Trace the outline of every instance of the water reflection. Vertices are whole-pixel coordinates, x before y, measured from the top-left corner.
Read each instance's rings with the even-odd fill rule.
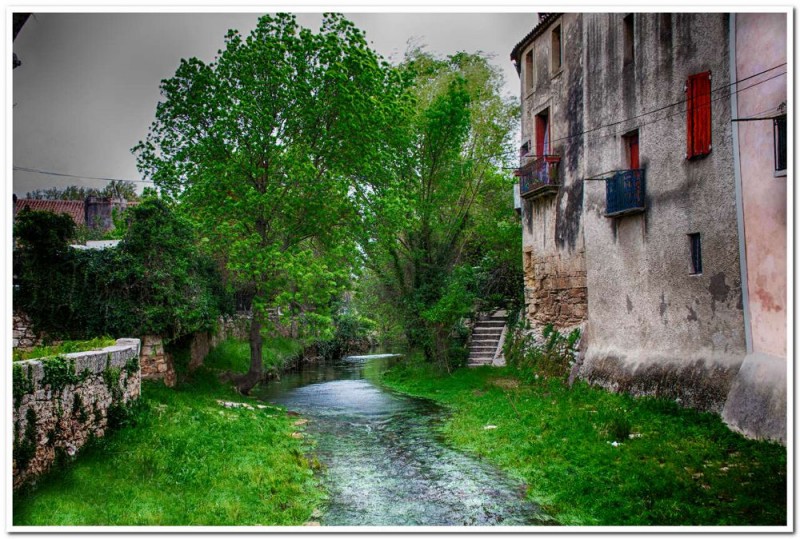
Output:
[[[326,511],[321,520],[324,525],[523,525],[538,523],[542,517],[538,509],[522,499],[522,486],[486,464],[447,447],[436,434],[436,425],[442,420],[443,412],[435,403],[390,392],[372,382],[398,358],[387,356],[354,356],[335,363],[316,365],[288,375],[262,389],[261,398],[299,412],[311,419],[307,429],[318,442],[317,451],[319,459],[327,468],[325,479],[331,497]]]

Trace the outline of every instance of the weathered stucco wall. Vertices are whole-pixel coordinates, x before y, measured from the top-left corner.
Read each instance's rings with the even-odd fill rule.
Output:
[[[787,175],[775,177],[773,131],[772,120],[737,122],[742,186],[749,303],[754,351],[781,357],[786,357],[787,249]],[[736,78],[745,78],[786,62],[786,15],[782,13],[750,13],[736,15]],[[746,86],[758,85],[737,94],[738,118],[749,118],[763,116],[766,110],[775,115],[780,104],[787,101],[787,76],[774,77],[787,70],[785,66],[747,81]]]
[[[773,128],[772,119],[758,121],[737,122],[734,127],[738,132],[744,239],[748,294],[747,307],[749,311],[752,348],[738,373],[723,410],[722,417],[730,427],[751,437],[773,439],[786,444],[787,436],[787,270],[787,176],[775,174]],[[787,16],[783,13],[741,13],[734,15],[736,72],[731,79],[740,80],[784,64],[787,57]],[[742,119],[777,115],[780,104],[787,102],[787,80],[784,66],[748,80],[745,84],[753,87],[738,93],[735,104],[737,117]]]
[[[13,397],[14,401],[13,422],[13,484],[15,489],[32,480],[49,469],[57,459],[74,455],[90,438],[103,436],[119,410],[140,396],[139,339],[118,339],[115,345],[96,351],[67,354],[54,358],[16,362],[13,367]]]
[[[690,75],[711,70],[713,88],[728,88],[728,14],[682,14],[634,13],[634,61],[624,63],[624,13],[584,13],[584,129],[610,125],[582,136],[587,155],[585,177],[590,178],[627,167],[623,135],[638,128],[640,161],[646,177],[646,212],[612,219],[605,217],[606,197],[604,181],[584,181],[583,208],[588,294],[588,344],[580,376],[610,389],[675,398],[687,405],[719,412],[745,352],[730,123],[730,101],[718,91],[712,94],[712,152],[707,156],[686,160],[685,82]],[[701,234],[703,273],[691,274],[690,233]]]
[[[582,210],[583,196],[583,148],[581,137],[575,135],[582,132],[584,124],[583,104],[582,29],[582,13],[567,13],[557,18],[520,53],[522,69],[521,92],[523,99],[522,122],[522,141],[528,142],[532,156],[536,153],[535,117],[547,108],[549,113],[550,135],[549,153],[561,157],[558,175],[561,186],[556,194],[522,202],[523,240],[523,261],[527,317],[536,325],[552,324],[559,328],[574,326],[586,319],[586,271],[584,253]],[[562,68],[554,70],[551,64],[552,29],[561,25]],[[528,91],[526,57],[531,50],[534,54],[535,70],[532,89]]]

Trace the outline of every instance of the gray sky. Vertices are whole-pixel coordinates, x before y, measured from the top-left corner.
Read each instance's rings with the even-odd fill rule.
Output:
[[[129,149],[145,137],[159,99],[159,81],[173,75],[181,58],[194,56],[209,62],[223,45],[226,31],[234,27],[246,34],[255,26],[258,13],[42,13],[30,18],[14,42],[14,50],[23,64],[13,71],[13,165],[74,175],[135,180],[141,179]],[[376,52],[391,60],[400,60],[409,38],[426,45],[429,52],[445,55],[462,50],[470,52],[481,51],[495,55],[494,62],[503,69],[508,94],[518,96],[519,79],[509,59],[510,51],[534,26],[538,17],[532,13],[351,13],[346,16],[365,31]],[[77,185],[102,187],[107,182],[13,171],[13,192],[20,196],[33,189]],[[297,15],[300,24],[317,30],[321,15],[308,13]]]

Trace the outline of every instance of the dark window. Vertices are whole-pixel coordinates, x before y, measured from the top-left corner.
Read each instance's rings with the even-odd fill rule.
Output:
[[[632,13],[623,19],[623,64],[626,65],[634,61],[634,17]]]
[[[555,73],[562,67],[562,49],[561,30],[561,26],[559,25],[551,32],[551,72]]]
[[[526,90],[529,91],[533,89],[533,51],[531,50],[526,54],[525,61],[525,78]]]
[[[787,155],[787,135],[786,131],[787,127],[787,119],[786,115],[773,119],[774,139],[775,165],[775,171],[777,172],[786,170]]]
[[[702,274],[702,263],[701,240],[699,233],[689,234],[691,257],[691,274]]]
[[[711,150],[711,72],[707,71],[689,77],[686,84],[687,124],[687,159],[709,154]]]

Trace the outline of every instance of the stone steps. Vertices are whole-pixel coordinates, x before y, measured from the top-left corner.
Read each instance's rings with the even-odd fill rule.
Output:
[[[468,366],[473,367],[492,364],[497,351],[504,328],[506,324],[506,311],[498,311],[476,322],[475,326],[473,327]]]

